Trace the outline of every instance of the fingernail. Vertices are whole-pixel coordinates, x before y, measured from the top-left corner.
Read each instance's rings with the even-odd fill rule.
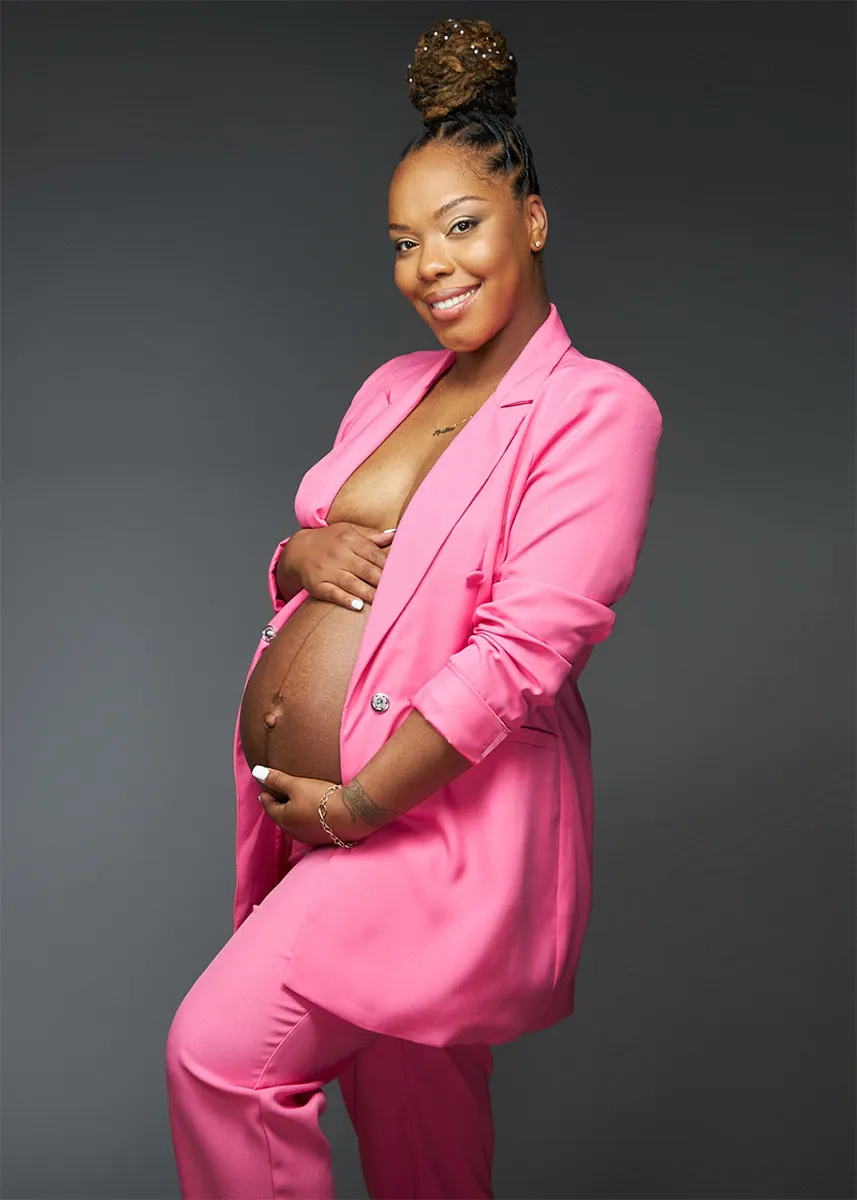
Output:
[[[260,793],[257,797],[260,803],[264,804],[264,795]]]
[[[355,598],[351,600],[351,606],[353,609],[360,610],[364,607],[364,601],[359,598]]]
[[[392,527],[394,528],[384,530],[383,533],[386,533],[395,532],[397,527]]]
[[[269,768],[259,765],[258,765],[253,768],[252,773],[253,777],[264,783],[269,775]]]

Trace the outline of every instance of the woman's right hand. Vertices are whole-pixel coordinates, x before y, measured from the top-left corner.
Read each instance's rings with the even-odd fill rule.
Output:
[[[285,546],[277,567],[278,581],[282,571],[284,579],[297,579],[311,596],[349,608],[360,608],[372,602],[395,530],[383,531],[353,522],[342,521],[318,528],[300,529],[291,535]]]

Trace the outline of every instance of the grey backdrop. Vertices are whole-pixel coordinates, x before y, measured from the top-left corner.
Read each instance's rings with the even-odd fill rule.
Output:
[[[3,501],[3,1195],[24,1198],[177,1198],[165,1098],[163,1043],[178,1002],[231,933],[234,799],[230,743],[245,672],[269,611],[264,575],[273,545],[295,526],[292,502],[301,474],[326,451],[355,388],[385,357],[435,343],[393,287],[385,194],[396,154],[418,127],[403,80],[418,33],[441,15],[482,15],[504,30],[521,64],[519,117],[533,144],[551,222],[548,285],[576,347],[625,367],[652,391],[665,415],[658,488],[643,556],[609,644],[597,649],[581,686],[593,724],[597,803],[595,899],[571,1021],[496,1050],[497,1197],[846,1197],[854,1190],[853,653],[853,6],[846,4],[528,4],[42,3],[3,4]],[[352,1132],[334,1086],[325,1118],[341,1196],[365,1196]]]

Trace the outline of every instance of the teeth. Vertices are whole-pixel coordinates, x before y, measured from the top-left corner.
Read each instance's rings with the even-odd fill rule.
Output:
[[[474,294],[477,288],[473,288],[467,292],[447,300],[431,304],[431,307],[437,309],[447,309],[458,306],[462,303],[469,297]]]

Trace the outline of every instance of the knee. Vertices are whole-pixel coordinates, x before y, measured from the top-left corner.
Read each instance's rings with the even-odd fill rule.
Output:
[[[166,1068],[168,1080],[174,1083],[180,1080],[185,1087],[197,1085],[203,1089],[237,1086],[253,1086],[254,1076],[258,1074],[268,1054],[256,1044],[256,1027],[243,1010],[236,1010],[230,1003],[232,995],[209,969],[195,983],[182,1001],[172,1019],[166,1038]]]

